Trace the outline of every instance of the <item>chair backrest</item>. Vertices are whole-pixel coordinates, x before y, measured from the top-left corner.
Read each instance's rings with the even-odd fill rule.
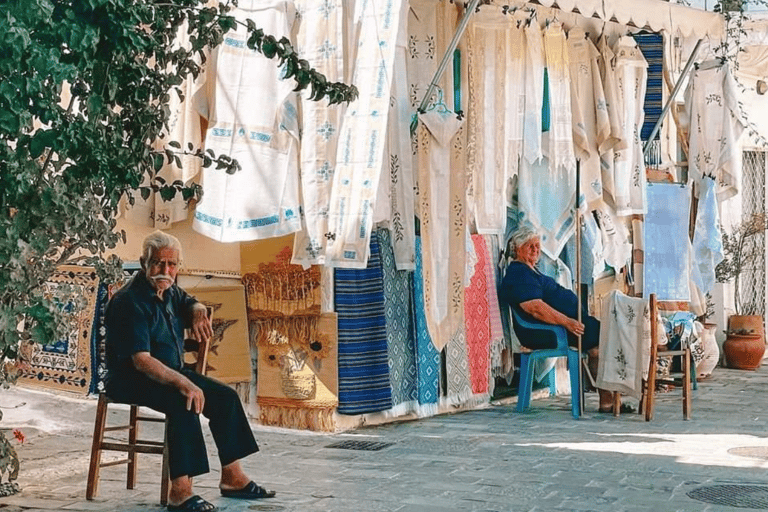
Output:
[[[524,328],[533,330],[550,331],[555,334],[557,341],[557,348],[567,348],[567,333],[564,326],[548,324],[540,322],[532,322],[524,319],[514,306],[509,306],[512,313],[514,322],[518,325]]]

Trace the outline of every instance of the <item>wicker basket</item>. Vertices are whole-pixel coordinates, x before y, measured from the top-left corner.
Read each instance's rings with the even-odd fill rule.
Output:
[[[315,396],[316,388],[315,373],[305,365],[302,370],[292,371],[289,369],[281,369],[281,390],[286,397],[294,399],[313,399]]]

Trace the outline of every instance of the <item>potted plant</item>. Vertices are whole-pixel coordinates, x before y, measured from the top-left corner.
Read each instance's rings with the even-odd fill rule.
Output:
[[[755,237],[767,229],[765,213],[754,213],[732,227],[732,233],[723,233],[723,247],[724,259],[716,268],[716,279],[720,282],[733,281],[735,314],[730,316],[723,349],[727,364],[730,368],[753,369],[759,368],[765,349],[763,316],[755,314],[758,310],[757,303],[744,303],[741,290],[745,273],[758,265],[764,265],[764,249]]]

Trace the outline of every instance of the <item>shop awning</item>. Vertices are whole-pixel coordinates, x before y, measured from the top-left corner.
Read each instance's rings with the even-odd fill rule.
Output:
[[[724,36],[724,20],[721,15],[659,0],[535,0],[527,3],[541,5],[600,19],[607,22],[613,22],[659,32],[673,34],[679,31],[685,37],[691,36],[697,39],[708,37],[719,40]]]

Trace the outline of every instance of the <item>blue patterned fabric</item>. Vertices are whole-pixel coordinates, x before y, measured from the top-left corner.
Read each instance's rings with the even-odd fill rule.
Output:
[[[424,304],[423,269],[420,237],[416,236],[416,267],[413,290],[414,295],[413,304],[413,311],[416,340],[417,387],[419,404],[436,404],[438,400],[438,392],[440,361],[440,355],[432,343],[427,327]]]
[[[663,65],[663,35],[655,33],[637,34],[633,36],[648,64],[646,93],[644,103],[644,121],[641,132],[641,139],[647,142],[656,123],[661,116],[663,107],[662,103]],[[654,140],[659,140],[661,131],[654,136]]]
[[[413,272],[397,270],[395,266],[395,257],[389,230],[380,228],[377,232],[379,244],[383,279],[387,342],[389,361],[390,379],[392,390],[392,403],[396,405],[417,400],[416,374],[416,350],[413,323],[411,289]]]
[[[97,295],[93,326],[91,333],[91,363],[92,369],[89,393],[98,393],[104,391],[104,380],[106,376],[106,351],[105,347],[106,333],[106,328],[104,324],[104,316],[109,297],[108,288],[107,284],[101,283],[98,288]]]
[[[388,361],[387,336],[384,304],[383,281],[380,258],[379,244],[376,236],[371,236],[369,261],[366,269],[336,269],[334,281],[335,289],[335,307],[338,317],[338,364],[339,398],[338,413],[354,415],[386,410],[392,408],[392,394]]]

